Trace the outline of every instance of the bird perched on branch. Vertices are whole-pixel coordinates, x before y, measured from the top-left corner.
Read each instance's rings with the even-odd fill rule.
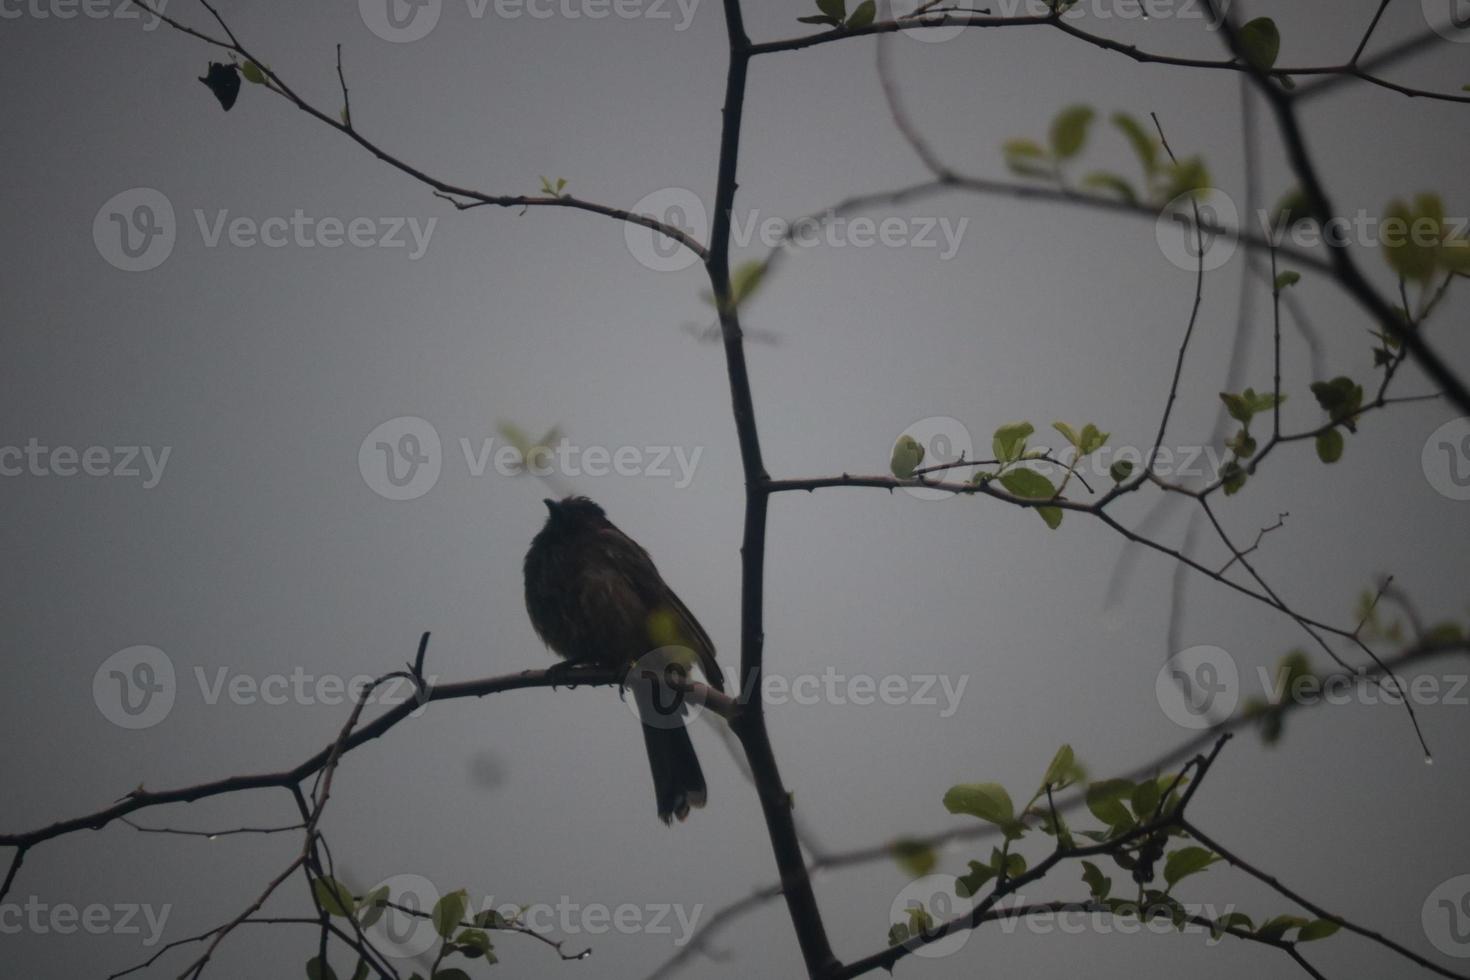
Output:
[[[560,500],[544,500],[550,515],[525,556],[525,603],[534,628],[550,649],[570,663],[630,670],[626,682],[635,696],[654,784],[658,815],[666,823],[687,818],[691,807],[702,807],[708,798],[705,780],[687,728],[689,712],[681,691],[667,683],[670,671],[683,677],[696,660],[713,688],[724,691],[723,677],[708,634],[660,575],[647,552],[608,520],[602,508],[586,497],[573,496]]]

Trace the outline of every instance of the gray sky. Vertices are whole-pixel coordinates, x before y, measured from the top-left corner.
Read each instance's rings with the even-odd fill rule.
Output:
[[[564,484],[592,496],[642,545],[735,664],[742,484],[721,351],[684,328],[711,320],[698,265],[658,272],[641,239],[604,217],[556,209],[459,211],[261,88],[247,85],[228,115],[195,80],[215,52],[166,28],[117,17],[62,17],[59,0],[0,2],[5,287],[0,297],[0,447],[67,447],[109,471],[137,446],[136,477],[25,472],[0,478],[8,683],[0,687],[6,833],[98,809],[140,783],[155,789],[292,765],[334,737],[349,709],[315,682],[395,669],[430,629],[429,673],[454,681],[551,663],[523,613],[520,561],[544,514],[541,482],[495,471],[496,421],[561,430],[580,451]],[[1189,736],[1157,698],[1173,565],[1145,555],[1113,608],[1105,601],[1121,538],[1074,514],[1056,531],[1002,503],[844,489],[775,499],[768,546],[767,666],[778,677],[944,679],[956,701],[859,704],[845,696],[770,705],[771,734],[800,815],[830,850],[958,825],[940,801],[955,782],[1000,780],[1024,800],[1063,741],[1100,777],[1134,766]],[[1004,421],[1096,423],[1121,447],[1149,444],[1194,292],[1194,274],[1169,263],[1147,219],[953,193],[870,214],[901,219],[900,245],[859,245],[860,233],[795,251],[746,310],[752,379],[767,463],[776,477],[884,471],[894,438],[925,418],[955,418],[981,452]],[[611,206],[712,197],[725,61],[722,17],[714,0],[627,4],[635,16],[592,19],[576,1],[527,9],[445,0],[426,36],[393,43],[365,5],[223,4],[243,43],[328,112],[339,105],[333,46],[340,43],[358,129],[417,167],[493,194],[535,193],[542,174]],[[397,875],[503,902],[709,914],[776,876],[755,794],[710,729],[696,731],[711,803],[679,828],[658,825],[635,723],[610,690],[529,691],[435,706],[344,761],[324,824],[337,862],[360,888]],[[1470,798],[1462,696],[1418,709],[1437,764],[1427,768],[1402,709],[1357,703],[1294,715],[1278,749],[1244,736],[1229,747],[1196,802],[1199,824],[1300,891],[1454,969],[1420,921],[1439,883],[1470,871],[1462,817]],[[1390,571],[1430,621],[1466,618],[1466,507],[1427,478],[1420,455],[1452,407],[1430,401],[1371,416],[1331,470],[1304,444],[1282,448],[1221,515],[1241,541],[1289,511],[1255,565],[1300,610],[1350,629],[1357,594]],[[1002,141],[1045,136],[1051,115],[1071,102],[1159,117],[1176,153],[1203,155],[1223,192],[1244,202],[1237,76],[1141,65],[1041,28],[893,41],[894,69],[915,122],[957,169],[1003,178]],[[750,76],[737,222],[794,217],[926,175],[890,122],[868,38],[758,59]],[[7,903],[166,910],[165,942],[228,921],[295,855],[295,835],[188,840],[113,827],[37,847]],[[1379,214],[1390,198],[1437,189],[1452,216],[1470,209],[1465,109],[1349,83],[1306,109],[1306,132],[1341,212]],[[1292,975],[1279,954],[1199,936],[1048,935],[983,929],[952,955],[899,967],[912,976],[1093,974]],[[1257,671],[1309,639],[1285,617],[1195,575],[1180,640],[1228,651],[1246,697],[1261,693]],[[1233,334],[1243,253],[1209,273],[1169,443],[1200,446],[1213,424]],[[5,976],[102,977],[156,951],[141,913],[137,932],[0,931]],[[599,936],[551,923],[592,961],[563,963],[523,936],[497,940],[505,975],[638,977],[674,952],[681,925]],[[818,877],[818,893],[839,957],[880,949],[906,878],[888,862]],[[1251,5],[1279,20],[1284,64],[1332,64],[1348,57],[1376,4]],[[779,902],[720,936],[726,960],[697,959],[691,976],[796,975],[802,961]],[[1322,339],[1325,375],[1372,376],[1366,320],[1326,279],[1310,273],[1293,289]],[[138,645],[161,650],[174,672],[172,708],[144,728],[123,728],[104,661]],[[1184,8],[1143,22],[1088,0],[1083,26],[1160,51],[1216,58],[1220,41]],[[299,975],[315,933],[257,927],[230,937],[215,962],[216,976]],[[205,829],[293,822],[290,797],[274,791],[144,813],[140,824]],[[1180,886],[1182,901],[1264,917],[1295,909],[1220,866]],[[375,443],[426,434],[421,418],[439,439],[438,475],[392,495]],[[126,264],[113,218],[164,199],[174,243]],[[1318,424],[1308,349],[1289,325],[1283,350],[1288,429]],[[1329,977],[1408,975],[1373,946],[1338,936],[1311,949]],[[1464,44],[1448,38],[1390,76],[1445,91],[1467,83]],[[1462,288],[1429,329],[1450,364],[1470,366]],[[1270,387],[1270,304],[1254,289],[1247,384]],[[746,4],[756,40],[801,34],[808,5]],[[1077,169],[1135,170],[1125,141],[1100,123]],[[1370,51],[1425,29],[1421,4],[1400,0],[1387,10]],[[1291,183],[1273,133],[1265,133],[1261,185],[1267,203]],[[1065,867],[1026,898],[1084,898],[1077,868]],[[938,871],[959,874],[990,842],[944,850]],[[1387,265],[1366,247],[1360,259],[1379,289],[1393,288]],[[600,475],[592,448],[623,456],[625,474]],[[299,885],[270,908],[297,915],[310,906]],[[176,950],[147,976],[175,976],[191,956]],[[206,29],[203,9],[174,0],[167,11]],[[1176,511],[1157,532],[1177,543],[1185,523]],[[1449,688],[1464,666],[1446,662],[1434,674]],[[1407,367],[1398,394],[1429,390]],[[1148,512],[1143,499],[1117,509],[1131,523]]]

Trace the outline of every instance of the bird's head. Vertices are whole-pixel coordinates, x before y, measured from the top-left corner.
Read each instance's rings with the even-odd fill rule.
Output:
[[[547,498],[543,501],[548,508],[548,517],[546,529],[562,532],[572,532],[580,529],[600,527],[607,524],[605,513],[600,506],[585,496],[569,496],[559,500]]]

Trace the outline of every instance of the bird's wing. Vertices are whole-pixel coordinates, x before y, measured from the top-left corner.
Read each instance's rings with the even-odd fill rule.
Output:
[[[678,644],[692,648],[710,685],[720,692],[725,691],[723,674],[716,660],[714,645],[708,634],[690,610],[661,577],[646,550],[618,529],[611,528],[604,539],[609,557],[620,566],[628,582],[639,594],[649,614],[665,613],[672,617],[673,638]]]
[[[665,583],[664,594],[665,601],[674,611],[687,638],[692,641],[702,669],[711,685],[718,691],[725,692],[723,673],[715,659],[715,648],[710,638],[702,626],[678,596]]]

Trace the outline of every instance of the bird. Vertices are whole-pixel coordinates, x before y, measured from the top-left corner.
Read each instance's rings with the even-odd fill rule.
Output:
[[[610,521],[601,507],[584,495],[545,500],[548,518],[531,543],[524,562],[525,604],[534,630],[550,649],[570,665],[587,665],[629,670],[626,682],[634,693],[655,791],[658,817],[665,825],[688,818],[691,808],[703,807],[707,800],[706,782],[687,729],[689,711],[680,693],[670,706],[666,691],[658,688],[658,676],[670,668],[685,674],[696,658],[710,686],[723,693],[725,683],[708,633],[660,575],[647,551]]]

